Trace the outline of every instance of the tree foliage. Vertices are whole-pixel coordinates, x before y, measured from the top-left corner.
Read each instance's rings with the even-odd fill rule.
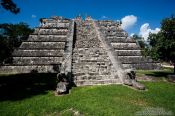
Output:
[[[15,48],[19,47],[22,41],[27,39],[29,34],[33,32],[33,29],[30,29],[28,25],[24,23],[21,23],[17,24],[0,24],[0,63],[1,65],[4,60],[8,62],[8,60],[10,57]]]
[[[5,9],[15,14],[16,14],[20,12],[20,8],[18,8],[16,4],[11,0],[1,0],[0,3],[1,6]]]
[[[173,63],[175,66],[175,18],[173,15],[172,17],[163,19],[161,23],[161,31],[159,33],[155,34],[150,34],[148,38],[148,39],[150,42],[150,46],[151,46],[149,50],[149,55],[151,55],[154,59],[158,59],[164,61]]]

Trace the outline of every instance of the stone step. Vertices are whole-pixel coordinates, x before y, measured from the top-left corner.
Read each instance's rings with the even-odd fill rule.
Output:
[[[54,64],[58,64],[62,63],[62,62],[64,58],[62,57],[13,57],[13,63],[19,65],[43,65]]]
[[[112,64],[108,61],[103,61],[105,60],[102,61],[98,60],[95,62],[81,62],[77,61],[76,63],[74,60],[72,64],[75,66],[88,65],[97,65],[100,66],[98,65],[102,66],[108,64]]]
[[[105,34],[109,35],[107,34],[112,35],[116,35],[117,37],[117,35],[125,36],[126,32],[122,31],[116,31],[116,28],[112,28],[114,27],[110,28],[104,27],[100,29],[101,31],[105,32]],[[118,37],[119,37],[120,36],[118,36]]]
[[[150,63],[154,61],[149,57],[137,56],[118,56],[118,58],[120,61],[121,62],[127,64],[135,63],[148,62],[146,63],[150,62]]]
[[[111,45],[114,46],[137,46],[137,44],[135,43],[126,43],[120,42],[116,43],[115,41],[115,43],[111,42]]]
[[[124,67],[129,67],[134,68],[140,70],[160,70],[161,68],[161,67],[160,63],[154,62],[142,62],[140,63],[135,63],[127,64],[123,64]]]
[[[0,69],[0,73],[2,74],[7,73],[11,74],[18,73],[29,73],[33,72],[38,73],[58,73],[58,65],[56,64],[54,65],[32,65],[18,66],[20,65],[16,66],[12,65],[13,66],[1,66]]]
[[[136,43],[134,39],[128,39],[125,37],[121,37],[113,36],[115,37],[110,36],[106,38],[108,39],[106,40],[108,40],[112,43]]]
[[[29,35],[29,36],[28,40],[25,41],[27,41],[31,42],[29,41],[33,42],[31,41],[36,41],[49,42],[54,42],[58,41],[59,42],[63,42],[67,41],[67,36],[65,35]]]
[[[37,34],[44,35],[51,34],[64,35],[68,34],[69,30],[67,29],[44,29],[40,28],[42,29],[35,29],[35,32],[34,30],[33,34]]]
[[[111,43],[112,47],[116,50],[140,50],[140,47],[135,43]]]
[[[80,73],[73,73],[74,79],[79,80],[99,80],[110,79],[114,79],[114,77],[112,77],[111,73],[100,73],[102,74],[96,73],[87,73],[87,74],[82,72]]]
[[[38,48],[45,49],[49,48],[48,49],[58,48],[59,49],[64,49],[65,47],[65,42],[23,42],[20,47],[20,48],[25,49],[33,49]]]
[[[64,50],[24,50],[18,49],[20,50],[17,50],[13,52],[13,56],[28,57],[53,57],[51,56],[58,57],[62,57],[64,53]]]
[[[105,32],[105,35],[111,37],[116,37],[114,36],[121,37],[127,37],[125,33],[114,33],[116,32],[112,33]]]
[[[72,21],[70,19],[66,20],[64,19],[58,20],[50,19],[45,22],[47,23],[53,23],[56,24],[54,23],[62,24],[60,23],[68,24]]]
[[[115,50],[115,51],[118,57],[119,56],[141,56],[142,54],[141,55],[141,50]]]
[[[41,34],[37,33],[33,33],[29,35],[36,35],[40,36],[43,35],[44,36],[49,35],[47,36],[51,35],[56,36],[54,35],[67,36],[67,34],[63,34],[55,33],[46,33],[42,34],[41,32]]]
[[[108,27],[114,26],[115,27],[119,24],[115,22],[110,20],[106,20],[104,21],[100,21],[96,22],[101,26]]]
[[[113,84],[121,84],[121,81],[118,79],[110,79],[106,80],[77,80],[79,81],[75,80],[75,84],[78,86],[82,86],[91,85],[100,85]]]
[[[70,25],[70,23],[59,23],[56,22],[52,23],[48,23],[44,24],[37,28],[48,29],[68,29]]]

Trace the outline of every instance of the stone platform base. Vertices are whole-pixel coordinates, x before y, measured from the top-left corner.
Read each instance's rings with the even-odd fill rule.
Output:
[[[32,65],[30,66],[1,66],[0,69],[0,73],[8,73],[12,74],[23,73],[33,73],[31,72],[35,73],[33,72],[40,73],[57,73],[58,67],[59,66],[53,65],[43,65],[37,66],[39,65],[35,66],[37,65]]]
[[[168,75],[167,80],[168,78],[168,81],[175,83],[175,74],[173,75]]]
[[[78,86],[82,86],[95,85],[102,85],[115,84],[122,84],[119,79],[110,79],[108,80],[82,80],[74,81],[77,87]]]

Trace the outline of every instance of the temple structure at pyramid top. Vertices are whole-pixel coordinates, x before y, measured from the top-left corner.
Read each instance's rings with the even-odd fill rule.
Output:
[[[27,40],[22,42],[21,46],[13,52],[13,64],[4,66],[1,67],[0,72],[7,73],[29,73],[33,71],[40,73],[56,73],[63,70],[66,74],[70,73],[71,74],[76,85],[86,85],[103,84],[120,83],[124,83],[124,74],[125,70],[132,69],[156,69],[160,68],[157,62],[153,61],[150,57],[146,57],[142,56],[140,48],[136,41],[128,36],[127,32],[121,29],[121,21],[103,20],[94,20],[89,16],[83,21],[81,17],[77,17],[74,19],[69,19],[61,17],[45,18],[41,19],[41,23],[39,27],[35,28],[35,31],[29,36]]]

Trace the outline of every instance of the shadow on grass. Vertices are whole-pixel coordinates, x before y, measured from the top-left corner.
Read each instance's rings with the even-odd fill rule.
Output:
[[[26,98],[33,97],[31,96],[42,94],[46,94],[48,90],[55,90],[56,86],[57,79],[56,78],[56,74],[50,73],[31,73],[29,74],[24,74],[8,75],[0,76],[0,101],[11,100],[20,100]]]
[[[167,71],[154,71],[156,72],[152,72],[144,75],[156,77],[158,78],[159,77],[167,77],[169,75],[173,74],[173,72]]]

